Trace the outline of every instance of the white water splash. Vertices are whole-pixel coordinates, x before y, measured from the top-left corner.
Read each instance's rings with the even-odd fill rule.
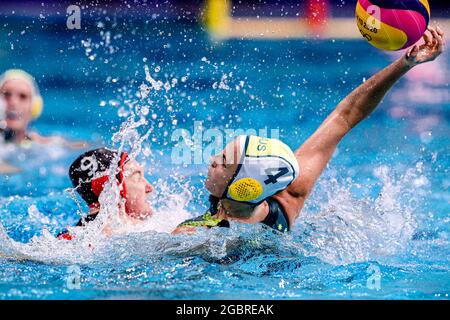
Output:
[[[336,181],[324,182],[325,191],[331,195],[328,201],[320,203],[319,213],[306,210],[296,224],[296,228],[288,235],[279,235],[263,231],[260,225],[248,226],[232,222],[230,230],[221,228],[201,231],[192,236],[184,235],[174,236],[169,233],[178,223],[192,216],[185,208],[191,196],[189,193],[167,194],[162,198],[164,205],[158,208],[153,216],[142,224],[110,237],[105,236],[101,230],[110,215],[117,214],[117,206],[107,206],[97,219],[84,228],[74,228],[75,241],[59,241],[46,232],[42,237],[36,237],[28,244],[17,243],[8,238],[3,228],[0,229],[0,256],[7,256],[16,259],[29,259],[51,263],[92,263],[102,261],[106,263],[143,259],[147,261],[169,255],[184,256],[193,254],[202,256],[206,260],[218,261],[236,252],[253,255],[282,252],[284,256],[297,257],[316,257],[324,262],[334,265],[341,265],[374,260],[379,261],[393,255],[405,252],[417,226],[417,217],[413,204],[412,194],[416,195],[418,189],[411,188],[412,181],[422,181],[425,177],[415,168],[409,170],[398,179],[394,179],[386,167],[375,168],[375,175],[379,176],[382,188],[379,196],[374,200],[369,199],[357,200],[349,190],[349,186],[340,184]],[[100,201],[110,201],[105,193]]]
[[[407,250],[407,246],[417,226],[417,216],[416,212],[417,204],[420,200],[420,188],[426,185],[426,178],[417,167],[409,170],[398,180],[393,179],[391,171],[385,166],[374,169],[374,175],[378,177],[382,184],[381,192],[375,200],[367,199],[355,199],[347,186],[339,184],[336,180],[327,182],[328,201],[319,204],[319,213],[304,212],[304,216],[298,221],[302,235],[300,245],[304,254],[315,256],[328,263],[338,265],[381,259]]]

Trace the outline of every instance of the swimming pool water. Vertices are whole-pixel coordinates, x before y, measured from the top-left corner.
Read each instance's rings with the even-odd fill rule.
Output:
[[[448,53],[435,62],[412,72],[398,83],[371,117],[362,123],[342,142],[290,235],[281,236],[261,231],[259,227],[232,226],[231,230],[213,230],[193,236],[174,237],[164,232],[187,216],[199,214],[205,207],[207,197],[202,188],[207,164],[180,166],[172,164],[170,158],[172,147],[171,134],[177,127],[193,131],[194,121],[202,121],[205,128],[278,129],[282,140],[294,148],[300,145],[349,91],[395,58],[373,48],[363,41],[312,41],[300,40],[278,41],[233,40],[220,43],[211,42],[202,27],[191,21],[140,18],[132,21],[126,17],[98,13],[86,19],[83,30],[66,30],[64,19],[11,16],[3,17],[5,32],[1,33],[0,69],[22,68],[35,75],[45,100],[45,113],[32,127],[45,134],[60,134],[69,139],[86,139],[92,146],[111,145],[111,137],[126,118],[128,103],[134,101],[140,84],[145,82],[144,66],[148,65],[154,79],[178,79],[177,86],[152,96],[148,118],[154,129],[144,147],[151,147],[151,156],[140,157],[146,163],[149,181],[161,192],[155,200],[159,209],[153,230],[105,239],[96,239],[91,250],[81,243],[61,244],[50,237],[78,220],[78,207],[65,190],[71,186],[66,170],[80,151],[70,151],[60,146],[22,148],[2,146],[0,157],[21,167],[22,174],[0,177],[0,252],[16,258],[0,258],[0,299],[96,299],[100,298],[199,299],[285,299],[300,298],[447,299],[450,289],[449,250],[449,159],[450,115],[449,70],[450,58]],[[20,243],[26,243],[36,236],[32,245],[10,249],[6,235]],[[79,269],[81,273],[79,288],[69,287],[68,282]],[[167,111],[167,98],[171,100],[172,111]],[[186,180],[188,192],[179,184]],[[166,199],[173,201],[164,207]]]

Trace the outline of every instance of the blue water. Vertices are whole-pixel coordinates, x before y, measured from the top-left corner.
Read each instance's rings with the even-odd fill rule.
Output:
[[[70,139],[85,139],[92,146],[118,146],[110,139],[128,115],[127,103],[135,101],[140,84],[145,83],[144,65],[148,66],[154,78],[164,82],[175,78],[179,81],[173,88],[152,93],[147,125],[138,128],[140,134],[153,127],[149,140],[142,145],[152,151],[138,157],[146,164],[148,180],[160,191],[154,201],[159,213],[151,230],[109,238],[90,239],[93,249],[81,242],[63,243],[52,238],[55,233],[77,221],[79,209],[66,190],[71,185],[67,176],[68,166],[81,151],[72,151],[56,145],[25,148],[1,146],[1,157],[23,169],[21,174],[0,177],[0,220],[6,234],[0,232],[0,299],[95,299],[99,298],[240,299],[344,298],[349,299],[447,299],[450,292],[449,211],[450,207],[449,174],[450,101],[449,84],[450,55],[446,54],[437,61],[413,72],[398,83],[371,117],[356,127],[340,145],[328,168],[324,173],[290,235],[281,236],[261,231],[259,226],[246,227],[233,224],[231,230],[212,230],[192,236],[169,236],[170,227],[186,217],[200,213],[206,206],[207,195],[202,188],[207,164],[180,166],[170,162],[172,148],[171,133],[178,128],[194,131],[194,121],[203,121],[204,128],[235,129],[277,129],[283,141],[295,149],[312,133],[331,110],[353,88],[392,61],[394,57],[372,48],[365,41],[269,41],[233,40],[220,43],[212,42],[198,23],[184,20],[144,19],[134,20],[97,11],[84,20],[82,30],[67,30],[63,18],[2,17],[3,31],[0,35],[0,69],[22,68],[35,75],[45,101],[45,112],[32,127],[43,134],[58,134]],[[80,287],[68,287],[73,268],[81,270]],[[172,203],[164,207],[165,200],[178,196],[182,205]],[[221,81],[230,88],[217,88]]]

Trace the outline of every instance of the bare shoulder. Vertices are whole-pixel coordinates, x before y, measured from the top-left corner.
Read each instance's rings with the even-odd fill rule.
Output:
[[[315,182],[317,178],[317,174],[318,168],[315,167],[320,164],[321,160],[319,154],[309,154],[295,153],[300,170],[299,175],[289,186],[286,190],[286,193],[290,196],[296,198],[300,198],[304,199],[308,197]]]
[[[51,142],[52,138],[51,137],[47,137],[43,136],[40,134],[36,132],[30,132],[28,135],[31,141],[41,144],[46,144],[50,142]]]
[[[304,205],[305,197],[296,196],[291,193],[287,189],[273,196],[280,204],[286,213],[288,217],[290,226],[292,227],[295,221],[298,217]]]
[[[88,143],[84,141],[81,140],[77,141],[69,141],[64,138],[63,137],[54,135],[55,136],[43,136],[36,132],[33,132],[28,135],[31,140],[39,144],[50,144],[55,143],[64,145],[66,147],[70,148],[74,150],[78,150],[83,149],[88,147]]]
[[[299,164],[300,172],[299,176],[283,191],[273,196],[282,206],[288,216],[291,226],[293,224],[300,214],[305,202],[312,190],[317,177],[317,169],[314,164],[321,161],[314,162],[314,157],[307,154],[296,153],[296,157]]]

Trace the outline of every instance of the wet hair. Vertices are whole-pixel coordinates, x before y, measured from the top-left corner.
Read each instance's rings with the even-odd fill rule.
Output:
[[[228,199],[221,199],[221,203],[223,207],[227,204],[226,210],[226,214],[229,216],[237,218],[250,218],[253,214],[255,210],[255,209],[259,204],[248,203],[240,202]]]
[[[92,179],[98,178],[99,176],[108,175],[108,170],[112,165],[114,160],[115,161],[119,162],[119,157],[117,151],[104,148],[93,149],[80,155],[71,165],[69,171],[69,176],[73,186],[83,199],[88,205],[94,204],[98,202],[98,196],[94,193],[92,185]],[[118,182],[120,178],[117,176]]]

